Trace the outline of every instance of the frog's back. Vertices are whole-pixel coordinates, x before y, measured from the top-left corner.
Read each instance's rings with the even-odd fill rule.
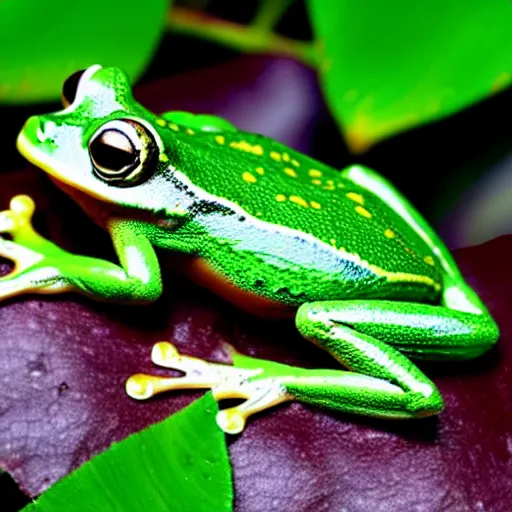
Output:
[[[439,289],[440,276],[434,257],[429,247],[408,224],[377,196],[343,177],[342,173],[263,136],[241,132],[227,132],[220,134],[194,134],[194,143],[191,148],[180,153],[178,166],[194,184],[214,195],[235,203],[256,219],[306,233],[345,254],[352,255],[371,266],[397,276],[415,275]],[[198,143],[204,144],[201,157],[194,158],[194,149]],[[209,158],[204,159],[205,151]]]

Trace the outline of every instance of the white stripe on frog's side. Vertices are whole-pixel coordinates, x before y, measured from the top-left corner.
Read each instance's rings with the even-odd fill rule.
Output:
[[[245,217],[244,222],[226,222],[226,218],[221,212],[203,216],[199,221],[217,238],[235,241],[238,250],[246,250],[259,255],[264,260],[277,266],[290,267],[290,265],[313,266],[329,273],[340,273],[349,266],[356,266],[369,272],[379,277],[384,277],[390,282],[420,283],[430,286],[436,290],[441,290],[441,285],[428,276],[399,272],[391,272],[361,259],[359,255],[335,248],[310,234],[284,226],[277,225],[254,217],[237,204],[224,198],[213,195],[196,186],[184,173],[169,166],[174,179],[186,188],[195,197],[195,201],[202,200],[208,203],[221,205],[230,210],[238,217]],[[248,236],[248,229],[254,230],[254,236]],[[271,236],[276,233],[280,236]]]

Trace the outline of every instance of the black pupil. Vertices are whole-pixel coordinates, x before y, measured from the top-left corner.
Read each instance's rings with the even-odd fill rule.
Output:
[[[104,142],[102,137],[100,137],[91,143],[90,150],[95,164],[103,169],[113,171],[122,171],[125,167],[130,166],[136,161],[136,156],[133,150],[131,152],[109,145]]]
[[[73,103],[74,99],[75,99],[79,81],[85,70],[79,70],[68,77],[64,83],[63,87],[62,94],[64,98],[69,104]]]

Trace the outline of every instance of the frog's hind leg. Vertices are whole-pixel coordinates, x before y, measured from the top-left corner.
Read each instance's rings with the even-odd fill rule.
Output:
[[[441,306],[393,301],[356,300],[309,303],[301,306],[296,315],[296,326],[304,337],[324,349],[351,371],[338,370],[304,369],[232,353],[233,366],[213,363],[180,354],[169,343],[158,343],[153,350],[152,359],[158,365],[183,371],[184,377],[170,378],[139,374],[130,377],[126,385],[127,393],[134,398],[144,399],[168,390],[194,388],[210,388],[218,401],[227,398],[241,398],[247,400],[241,404],[218,412],[217,421],[221,429],[228,433],[240,433],[250,415],[284,402],[294,400],[330,408],[339,411],[388,418],[416,418],[438,414],[444,408],[441,395],[435,386],[407,356],[428,359],[462,359],[474,357],[486,351],[497,339],[497,329],[488,315],[465,312]]]
[[[299,308],[296,319],[297,327],[303,336],[326,350],[346,367],[363,376],[370,376],[378,379],[372,383],[367,382],[357,389],[350,389],[343,385],[321,382],[313,386],[305,380],[288,383],[286,387],[288,392],[300,400],[341,410],[385,417],[420,417],[438,413],[442,408],[442,399],[435,386],[406,356],[423,359],[467,359],[479,356],[486,351],[497,341],[499,334],[497,326],[483,303],[463,278],[451,254],[435,232],[406,199],[387,180],[370,170],[357,165],[342,171],[345,177],[380,197],[404,219],[430,247],[442,268],[443,286],[440,306],[416,303],[374,300],[336,301],[305,304]],[[390,392],[379,388],[379,381],[399,386],[399,391]]]
[[[396,188],[393,184],[369,168],[358,165],[353,165],[343,170],[341,175],[379,197],[415,230],[418,234],[429,246],[440,264],[443,271],[443,287],[442,302],[445,307],[481,314],[488,314],[486,307],[474,291],[465,281],[452,255],[440,237],[424,218],[414,207]]]
[[[346,412],[366,414],[372,416],[392,418],[409,418],[429,416],[439,413],[443,407],[442,398],[435,386],[406,356],[427,359],[465,359],[478,356],[490,348],[498,336],[497,328],[488,315],[461,311],[445,307],[396,301],[354,300],[310,303],[299,307],[296,319],[297,327],[304,337],[329,352],[332,356],[362,379],[359,384],[348,386],[345,382],[320,379],[313,384],[306,379],[299,379],[286,383],[286,390],[298,400]],[[391,390],[385,387],[390,384],[397,387]]]

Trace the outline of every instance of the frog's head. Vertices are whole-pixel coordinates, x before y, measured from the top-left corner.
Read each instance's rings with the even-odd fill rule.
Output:
[[[17,144],[19,151],[30,161],[44,170],[54,178],[74,190],[100,200],[125,206],[155,211],[162,207],[162,194],[157,192],[162,187],[168,162],[156,116],[139,105],[133,98],[128,78],[123,72],[115,68],[103,68],[96,65],[70,76],[64,84],[62,94],[64,109],[53,114],[34,116],[28,119],[18,137]]]

